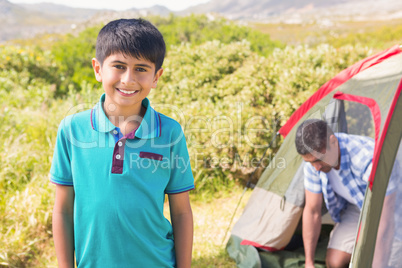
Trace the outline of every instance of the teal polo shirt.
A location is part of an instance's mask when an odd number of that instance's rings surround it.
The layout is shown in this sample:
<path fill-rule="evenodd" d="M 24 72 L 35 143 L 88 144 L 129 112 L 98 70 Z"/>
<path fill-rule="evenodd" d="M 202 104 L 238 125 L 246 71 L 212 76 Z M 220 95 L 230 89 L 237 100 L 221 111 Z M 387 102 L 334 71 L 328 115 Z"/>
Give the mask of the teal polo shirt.
<path fill-rule="evenodd" d="M 148 99 L 143 100 L 142 105 L 147 109 L 139 127 L 134 131 L 124 136 L 107 118 L 102 107 L 106 95 L 102 95 L 99 103 L 92 109 L 66 117 L 60 124 L 50 173 L 50 181 L 56 184 L 74 187 L 75 194 L 74 211 L 74 232 L 77 267 L 175 267 L 175 256 L 172 225 L 163 215 L 165 194 L 173 194 L 188 191 L 195 187 L 185 139 L 181 126 L 174 120 L 157 112 L 151 107 Z"/>

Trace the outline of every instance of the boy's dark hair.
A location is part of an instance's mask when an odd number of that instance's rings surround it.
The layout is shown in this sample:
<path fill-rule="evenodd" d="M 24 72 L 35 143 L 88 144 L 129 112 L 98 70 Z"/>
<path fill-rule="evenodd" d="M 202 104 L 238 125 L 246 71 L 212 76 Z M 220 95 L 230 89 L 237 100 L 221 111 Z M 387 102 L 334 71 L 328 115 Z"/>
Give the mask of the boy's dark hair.
<path fill-rule="evenodd" d="M 325 121 L 317 119 L 308 119 L 299 125 L 298 130 L 297 128 L 295 142 L 297 152 L 301 155 L 311 154 L 311 152 L 321 152 L 327 148 L 328 141 L 330 136 L 334 134 L 332 130 Z"/>
<path fill-rule="evenodd" d="M 105 25 L 100 31 L 97 38 L 96 49 L 96 59 L 102 64 L 107 57 L 115 53 L 120 53 L 137 58 L 142 58 L 150 61 L 155 64 L 155 71 L 158 71 L 161 67 L 164 60 L 166 50 L 166 46 L 162 35 L 156 27 L 148 21 L 140 18 L 141 19 L 121 19 L 112 21 Z"/>

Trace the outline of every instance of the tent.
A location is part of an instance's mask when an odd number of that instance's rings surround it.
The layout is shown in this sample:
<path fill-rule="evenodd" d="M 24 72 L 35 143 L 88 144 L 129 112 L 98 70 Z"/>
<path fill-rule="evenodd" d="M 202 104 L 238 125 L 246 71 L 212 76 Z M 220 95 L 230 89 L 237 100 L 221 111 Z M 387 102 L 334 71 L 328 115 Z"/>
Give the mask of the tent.
<path fill-rule="evenodd" d="M 399 179 L 398 186 L 402 185 L 401 173 L 397 176 L 391 176 L 392 170 L 397 167 L 401 157 L 400 143 L 402 135 L 402 49 L 397 45 L 354 64 L 341 72 L 325 84 L 303 104 L 294 113 L 278 132 L 285 139 L 269 166 L 265 169 L 254 188 L 241 216 L 232 229 L 230 237 L 226 247 L 230 257 L 234 259 L 239 267 L 304 267 L 304 259 L 303 248 L 293 249 L 289 247 L 300 239 L 300 222 L 304 204 L 303 169 L 304 164 L 302 159 L 297 153 L 294 143 L 297 126 L 306 119 L 315 118 L 325 119 L 334 131 L 369 136 L 375 140 L 375 149 L 373 157 L 373 166 L 366 192 L 352 259 L 352 267 L 371 267 L 375 250 L 380 250 L 380 245 L 376 244 L 377 232 L 385 194 L 391 178 Z M 389 222 L 398 226 L 398 222 L 402 223 L 402 190 L 399 186 L 397 200 L 391 214 L 388 214 Z M 324 233 L 327 229 L 323 227 L 322 234 L 316 253 L 316 267 L 325 267 L 325 254 L 328 235 Z M 401 234 L 402 227 L 395 229 L 394 236 L 386 240 L 394 246 Z M 386 254 L 396 249 L 392 245 Z M 286 163 L 286 165 L 274 166 L 278 163 Z M 323 221 L 330 226 L 330 222 Z"/>

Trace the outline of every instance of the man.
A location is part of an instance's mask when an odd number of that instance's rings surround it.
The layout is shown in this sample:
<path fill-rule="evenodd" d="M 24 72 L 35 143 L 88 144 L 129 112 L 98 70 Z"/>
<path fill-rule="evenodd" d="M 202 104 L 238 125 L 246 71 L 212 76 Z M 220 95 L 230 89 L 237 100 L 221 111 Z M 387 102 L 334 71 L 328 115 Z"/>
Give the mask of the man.
<path fill-rule="evenodd" d="M 303 214 L 303 237 L 305 252 L 305 268 L 314 267 L 314 255 L 321 228 L 321 210 L 323 198 L 330 214 L 335 223 L 334 229 L 331 233 L 327 251 L 326 261 L 327 267 L 347 267 L 350 261 L 354 246 L 356 235 L 357 226 L 367 184 L 371 171 L 371 167 L 374 148 L 374 142 L 371 138 L 341 133 L 334 133 L 327 125 L 325 121 L 314 119 L 309 119 L 302 123 L 297 129 L 295 142 L 297 151 L 306 163 L 304 170 L 304 181 L 306 202 Z M 379 233 L 386 232 L 380 228 Z"/>

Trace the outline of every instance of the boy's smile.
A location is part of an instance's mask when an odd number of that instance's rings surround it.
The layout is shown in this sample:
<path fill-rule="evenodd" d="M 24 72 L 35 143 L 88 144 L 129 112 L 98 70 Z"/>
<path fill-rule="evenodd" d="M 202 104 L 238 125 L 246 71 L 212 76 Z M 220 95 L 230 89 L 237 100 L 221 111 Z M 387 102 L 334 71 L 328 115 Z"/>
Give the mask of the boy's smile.
<path fill-rule="evenodd" d="M 110 104 L 114 104 L 116 108 L 116 112 L 124 116 L 139 115 L 142 101 L 150 92 L 152 88 L 156 88 L 157 83 L 159 78 L 163 72 L 163 69 L 158 70 L 155 74 L 155 64 L 147 60 L 126 55 L 122 53 L 116 53 L 107 57 L 101 65 L 97 59 L 93 59 L 92 62 L 96 78 L 100 82 L 102 82 L 106 95 L 104 107 L 109 107 Z"/>

